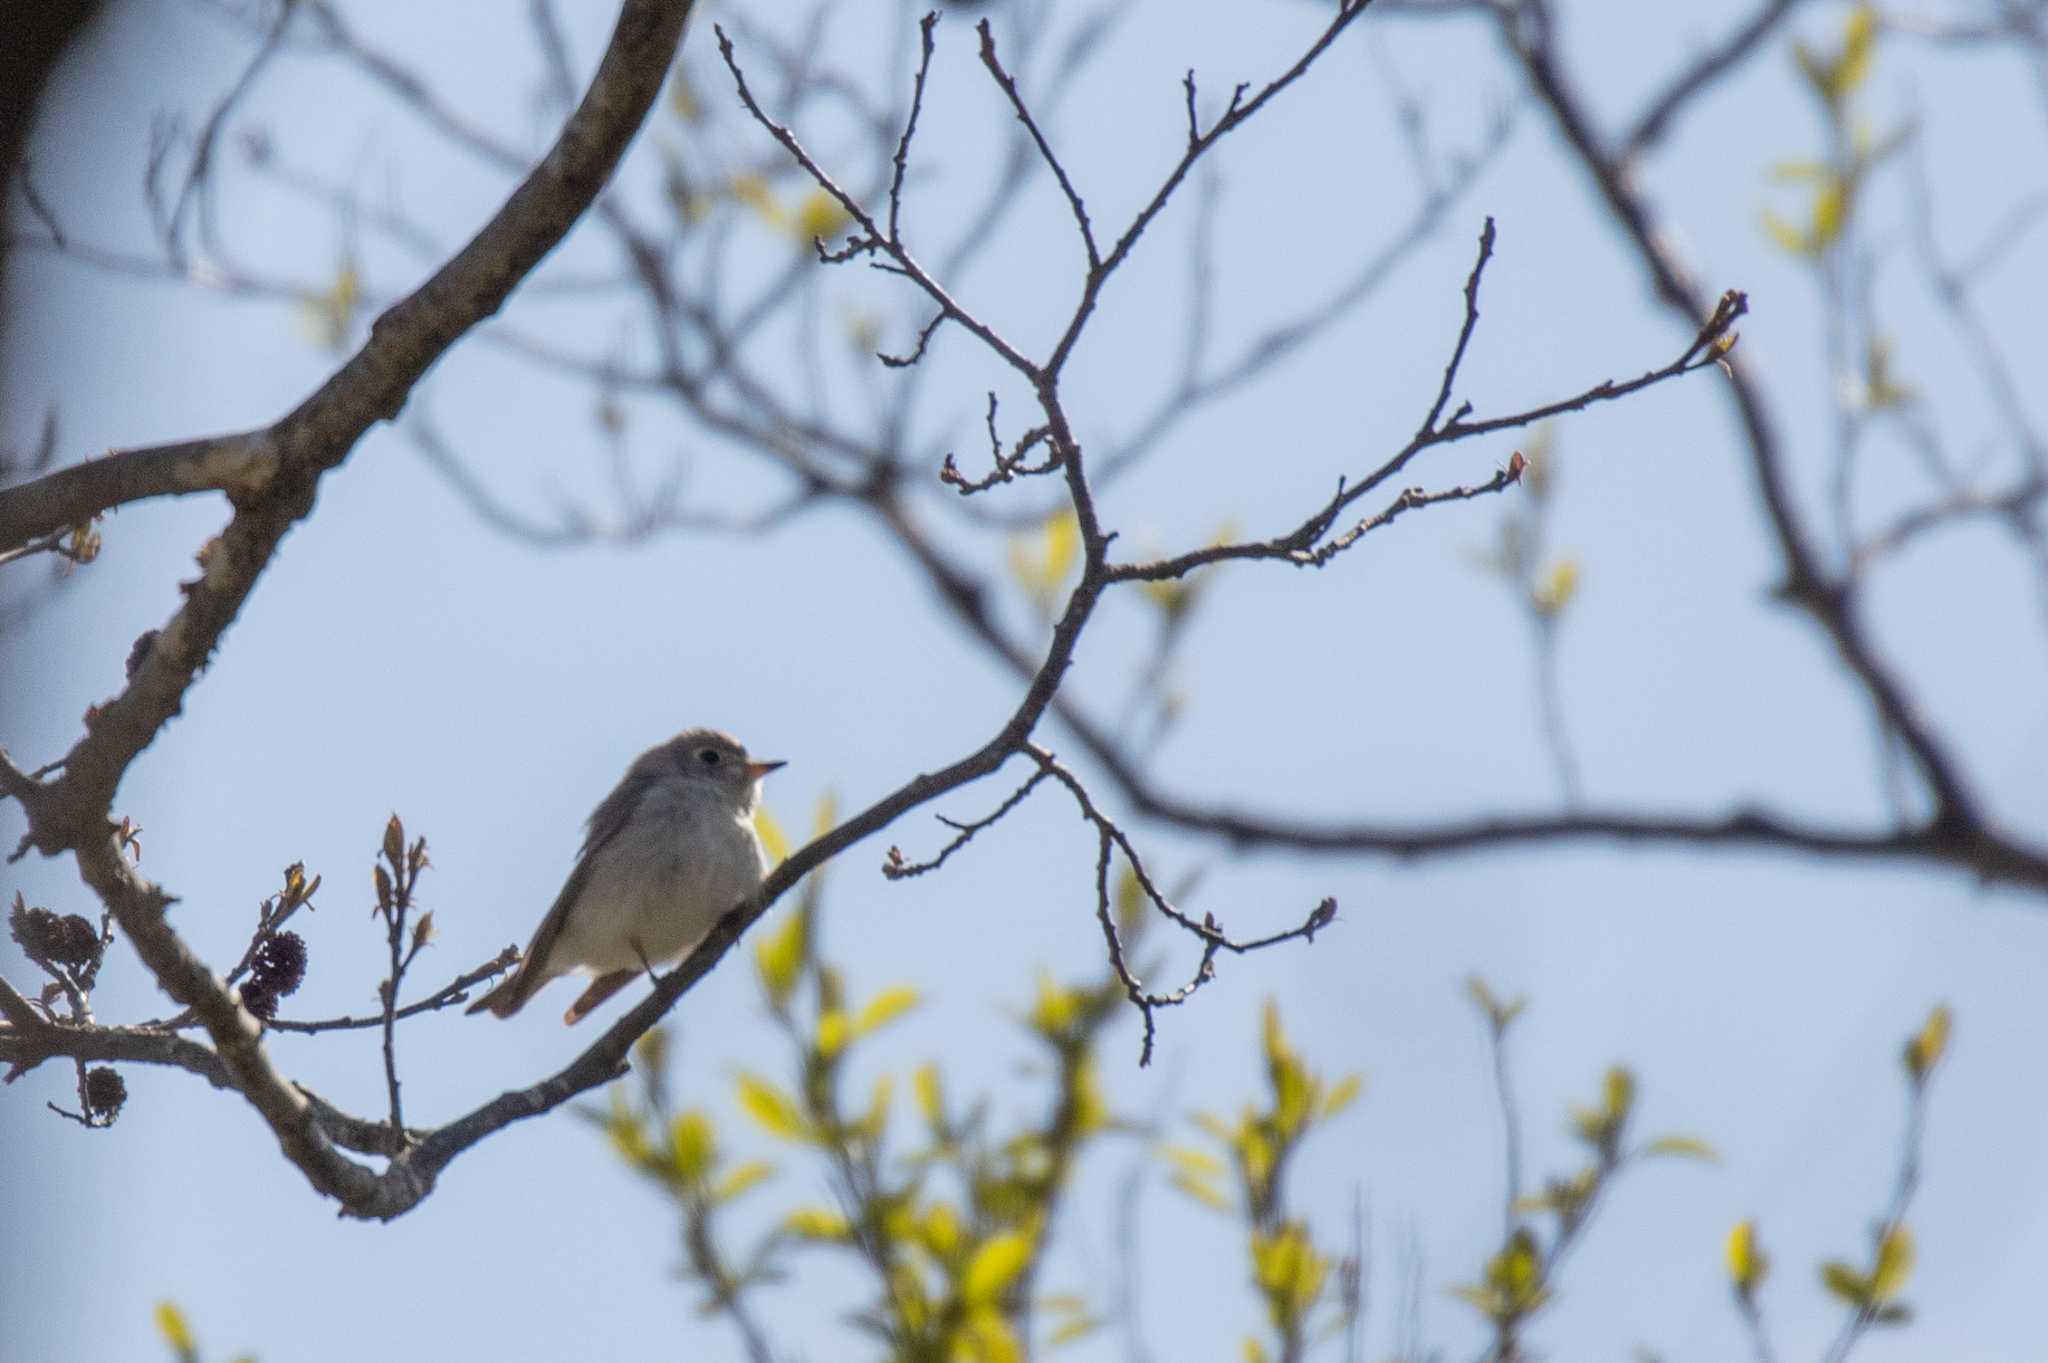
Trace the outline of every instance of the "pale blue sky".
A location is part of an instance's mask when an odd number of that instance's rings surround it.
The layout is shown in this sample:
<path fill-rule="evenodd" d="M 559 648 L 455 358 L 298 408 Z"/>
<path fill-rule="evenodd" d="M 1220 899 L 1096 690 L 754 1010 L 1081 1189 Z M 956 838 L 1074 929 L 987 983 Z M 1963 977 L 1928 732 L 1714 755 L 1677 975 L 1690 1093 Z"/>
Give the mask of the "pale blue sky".
<path fill-rule="evenodd" d="M 1810 1266 L 1857 1253 L 1889 1190 L 1903 1108 L 1897 1044 L 1938 999 L 1958 1010 L 1957 1048 L 1934 1093 L 1911 1334 L 1869 1339 L 1859 1359 L 2017 1360 L 2039 1349 L 2048 1224 L 2041 901 L 1918 869 L 1583 846 L 1413 865 L 1224 852 L 1140 828 L 1166 879 L 1206 866 L 1199 900 L 1241 930 L 1290 922 L 1328 893 L 1343 916 L 1317 944 L 1229 962 L 1194 1006 L 1163 1017 L 1159 1063 L 1136 1072 L 1136 1018 L 1120 1020 L 1105 1058 L 1118 1107 L 1138 1116 L 1235 1105 L 1256 1092 L 1256 1010 L 1270 994 L 1316 1065 L 1367 1074 L 1367 1097 L 1309 1149 L 1295 1187 L 1336 1241 L 1361 1189 L 1377 1236 L 1370 1353 L 1391 1348 L 1397 1234 L 1412 1224 L 1426 1247 L 1428 1337 L 1461 1355 L 1478 1341 L 1476 1317 L 1439 1289 L 1472 1276 L 1498 1236 L 1499 1141 L 1466 974 L 1534 1001 L 1514 1047 L 1533 1170 L 1569 1159 L 1562 1113 L 1617 1059 L 1639 1070 L 1644 1126 L 1706 1136 L 1726 1162 L 1649 1168 L 1619 1188 L 1532 1337 L 1553 1358 L 1744 1357 L 1719 1258 L 1728 1225 L 1755 1214 L 1779 1268 L 1764 1296 L 1785 1358 L 1816 1357 L 1839 1321 Z M 539 552 L 481 528 L 396 429 L 381 429 L 327 482 L 199 686 L 120 792 L 191 941 L 230 961 L 286 862 L 326 875 L 299 1017 L 369 1007 L 382 943 L 365 924 L 369 860 L 391 809 L 431 841 L 438 944 L 420 968 L 432 985 L 525 935 L 566 871 L 582 818 L 635 752 L 687 724 L 715 723 L 790 764 L 768 793 L 793 824 L 828 790 L 855 805 L 978 744 L 1011 706 L 1015 686 L 940 618 L 920 577 L 860 519 L 832 511 L 752 541 L 681 533 L 629 551 Z M 670 1217 L 567 1112 L 499 1135 L 456 1163 L 424 1206 L 388 1228 L 335 1220 L 244 1106 L 182 1074 L 128 1069 L 129 1110 L 110 1132 L 86 1134 L 42 1110 L 69 1080 L 51 1065 L 0 1100 L 8 1220 L 0 1355 L 33 1363 L 155 1359 L 151 1304 L 180 1301 L 213 1359 L 732 1357 L 737 1345 L 676 1283 Z M 1706 811 L 1743 799 L 1839 821 L 1882 817 L 1870 727 L 1818 634 L 1763 598 L 1773 564 L 1718 379 L 1707 373 L 1565 423 L 1555 537 L 1586 565 L 1560 640 L 1566 707 L 1591 800 Z M 1514 600 L 1469 563 L 1511 508 L 1497 499 L 1414 515 L 1316 575 L 1251 565 L 1218 575 L 1181 659 L 1189 710 L 1159 754 L 1161 779 L 1205 797 L 1309 816 L 1405 817 L 1546 806 L 1554 784 L 1536 733 L 1530 637 Z M 1498 156 L 1389 286 L 1281 373 L 1195 419 L 1102 503 L 1126 534 L 1181 545 L 1225 520 L 1277 528 L 1410 431 L 1435 389 L 1482 216 L 1501 232 L 1460 394 L 1497 412 L 1661 365 L 1684 344 L 1531 108 Z M 1223 348 L 1312 302 L 1405 223 L 1417 191 L 1389 115 L 1388 72 L 1421 100 L 1445 149 L 1470 148 L 1517 94 L 1482 28 L 1366 20 L 1307 82 L 1224 148 L 1216 330 Z M 936 876 L 892 885 L 874 873 L 884 847 L 934 848 L 936 824 L 915 815 L 830 871 L 827 938 L 860 990 L 914 981 L 928 1005 L 873 1045 L 875 1064 L 942 1059 L 956 1088 L 1015 1104 L 1023 1042 L 1006 1016 L 1040 962 L 1070 976 L 1099 968 L 1087 830 L 1045 795 Z M 66 457 L 272 420 L 330 370 L 289 310 L 17 255 L 0 438 L 24 443 L 56 400 Z M 2006 821 L 2048 837 L 2048 646 L 2026 566 L 1988 532 L 1931 538 L 1882 577 L 1876 628 Z M 1820 129 L 1782 51 L 1761 58 L 1681 125 L 1648 176 L 1706 279 L 1752 293 L 1744 331 L 1796 446 L 1803 490 L 1824 486 L 1827 407 L 1811 281 L 1756 228 L 1770 163 L 1816 150 Z M 80 236 L 146 250 L 139 175 L 154 114 L 203 111 L 247 49 L 200 13 L 125 7 L 64 68 L 35 151 L 41 187 Z M 1100 223 L 1121 220 L 1179 148 L 1184 68 L 1216 93 L 1284 66 L 1318 22 L 1313 5 L 1154 4 L 1138 6 L 1067 102 L 1056 133 Z M 206 500 L 130 507 L 106 522 L 107 552 L 0 655 L 1 741 L 31 765 L 59 754 L 225 512 Z M 2040 110 L 2017 62 L 1889 44 L 1871 87 L 1881 124 L 1918 112 L 1950 242 L 1961 247 L 2044 186 Z M 293 166 L 379 185 L 452 244 L 496 206 L 506 178 L 462 159 L 333 63 L 285 57 L 249 105 Z M 444 361 L 414 400 L 508 501 L 543 513 L 556 489 L 603 505 L 589 390 L 476 342 Z M 1118 281 L 1070 383 L 1084 442 L 1106 446 L 1134 426 L 1178 360 L 1189 201 Z M 1157 1183 L 1145 1194 L 1143 1325 L 1158 1358 L 1228 1357 L 1257 1317 L 1236 1235 Z M 543 133 L 523 8 L 353 5 L 363 31 L 433 73 L 446 98 L 523 148 Z M 439 1013 L 403 1033 L 408 1116 L 431 1123 L 556 1067 L 588 1040 L 541 1007 L 509 1024 Z M 1004 120 L 959 15 L 942 24 L 910 228 L 943 241 Z M 1566 6 L 1566 45 L 1597 110 L 1617 123 L 1722 24 L 1604 0 Z M 1901 371 L 1930 391 L 1957 450 L 1997 449 L 2001 430 L 1906 266 L 1900 183 L 1873 205 Z M 1062 313 L 1079 256 L 1044 183 L 962 294 L 1028 345 Z M 750 971 L 735 959 L 682 1002 L 677 1087 L 731 1116 L 732 1070 L 778 1064 Z M 235 176 L 221 217 L 250 262 L 310 282 L 334 268 L 333 221 Z M 691 506 L 751 505 L 777 483 L 657 403 L 632 403 L 631 438 L 647 470 L 687 457 Z M 1111 1143 L 1081 1179 L 1046 1287 L 1093 1289 L 1115 1255 L 1113 1195 L 1136 1150 Z M 937 348 L 921 430 L 979 459 L 981 392 L 1002 378 L 955 333 Z M 864 1357 L 839 1320 L 856 1280 L 823 1262 L 774 1299 L 791 1358 Z M 1106 606 L 1070 683 L 1098 715 L 1118 713 L 1150 621 L 1137 597 Z M 383 1078 L 368 1034 L 276 1044 L 286 1070 L 356 1111 L 380 1111 Z M 1981 297 L 2021 374 L 2045 361 L 2037 232 Z M 544 307 L 516 299 L 504 324 L 602 355 L 628 306 Z M 104 1020 L 157 1014 L 161 998 L 119 950 L 96 998 Z M 88 908 L 69 865 L 26 860 L 0 882 L 64 912 Z M 868 7 L 842 7 L 827 44 L 853 67 L 900 34 Z M 845 268 L 817 282 L 824 316 L 900 299 L 889 279 Z M 1515 448 L 1506 438 L 1430 457 L 1414 476 L 1433 485 L 1484 477 Z M 689 130 L 661 113 L 628 164 L 628 192 L 651 209 L 654 139 L 688 150 Z M 1921 491 L 1896 449 L 1873 454 L 1871 509 Z M 611 7 L 567 5 L 579 75 L 595 60 Z M 415 260 L 368 246 L 368 285 L 389 294 L 417 282 Z M 585 231 L 548 269 L 612 268 L 609 243 Z M 705 25 L 689 39 L 704 98 L 725 104 Z M 1002 539 L 954 526 L 946 538 L 997 574 Z M 758 1215 L 821 1185 L 796 1156 Z M 782 246 L 757 233 L 734 269 L 769 269 Z M 991 784 L 940 806 L 977 815 L 1009 789 Z M 1842 10 L 1815 5 L 1802 31 L 1832 41 Z M 942 526 L 955 508 L 937 484 L 922 512 Z M 1071 1356 L 1121 1357 L 1111 1334 Z M 802 129 L 829 156 L 845 135 Z"/>

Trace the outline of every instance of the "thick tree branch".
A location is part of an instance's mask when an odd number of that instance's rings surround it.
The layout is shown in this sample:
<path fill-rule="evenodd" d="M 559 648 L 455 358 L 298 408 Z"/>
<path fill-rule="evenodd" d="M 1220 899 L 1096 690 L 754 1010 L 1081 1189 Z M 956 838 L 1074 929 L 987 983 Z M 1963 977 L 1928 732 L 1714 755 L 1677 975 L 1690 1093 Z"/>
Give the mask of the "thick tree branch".
<path fill-rule="evenodd" d="M 186 690 L 241 607 L 282 537 L 310 508 L 318 477 L 342 463 L 369 427 L 396 414 L 427 369 L 472 327 L 498 310 L 521 279 L 558 243 L 602 187 L 659 89 L 688 5 L 685 0 L 630 0 L 590 91 L 555 145 L 478 234 L 428 281 L 379 317 L 365 343 L 322 387 L 272 427 L 237 438 L 264 446 L 277 464 L 260 490 L 238 489 L 236 517 L 200 554 L 202 576 L 188 586 L 186 603 L 158 633 L 125 692 L 99 709 L 89 733 L 73 748 L 47 815 L 31 829 L 36 846 L 52 854 L 91 834 L 127 766 L 181 707 Z"/>
<path fill-rule="evenodd" d="M 148 499 L 212 491 L 241 495 L 258 493 L 270 483 L 278 468 L 278 451 L 266 432 L 258 431 L 113 452 L 0 491 L 0 551 L 10 550 L 121 505 Z"/>
<path fill-rule="evenodd" d="M 171 928 L 164 914 L 172 899 L 127 863 L 107 816 L 120 776 L 170 717 L 260 576 L 284 533 L 310 510 L 318 477 L 341 463 L 369 427 L 396 414 L 424 372 L 461 336 L 494 312 L 594 201 L 662 87 L 690 8 L 689 0 L 626 0 L 596 77 L 553 147 L 480 232 L 424 285 L 381 315 L 363 346 L 315 394 L 266 431 L 250 434 L 274 449 L 278 466 L 264 487 L 239 494 L 233 521 L 200 555 L 202 576 L 186 588 L 187 600 L 140 657 L 127 690 L 99 711 L 86 736 L 66 758 L 61 778 L 46 784 L 29 780 L 7 763 L 0 775 L 29 815 L 29 842 L 47 853 L 74 850 L 82 877 L 107 906 L 162 987 L 205 1026 L 228 1076 L 274 1131 L 284 1152 L 316 1188 L 362 1215 L 397 1214 L 424 1195 L 438 1164 L 416 1172 L 399 1159 L 381 1175 L 341 1154 L 307 1098 L 276 1070 L 262 1046 L 258 1023 Z"/>

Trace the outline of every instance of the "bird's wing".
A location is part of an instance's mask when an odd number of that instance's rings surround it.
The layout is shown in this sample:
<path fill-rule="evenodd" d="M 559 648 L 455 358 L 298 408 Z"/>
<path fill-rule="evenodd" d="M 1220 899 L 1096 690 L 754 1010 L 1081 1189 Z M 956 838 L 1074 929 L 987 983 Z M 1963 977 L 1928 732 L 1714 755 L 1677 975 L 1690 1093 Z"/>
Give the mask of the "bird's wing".
<path fill-rule="evenodd" d="M 621 782 L 595 809 L 588 820 L 586 837 L 579 858 L 586 861 L 624 828 L 646 793 L 658 780 L 658 773 L 648 754 L 642 757 Z"/>
<path fill-rule="evenodd" d="M 545 918 L 537 929 L 526 959 L 536 963 L 545 962 L 588 882 L 594 857 L 625 828 L 643 797 L 656 780 L 656 772 L 637 763 L 623 781 L 596 807 L 588 821 L 586 838 L 576 864 Z"/>
<path fill-rule="evenodd" d="M 657 778 L 653 770 L 642 770 L 638 763 L 617 788 L 600 803 L 590 817 L 585 842 L 570 875 L 533 936 L 515 975 L 475 1007 L 490 1006 L 503 1017 L 522 1006 L 543 980 L 542 971 L 589 880 L 595 855 L 624 829 L 641 800 Z"/>

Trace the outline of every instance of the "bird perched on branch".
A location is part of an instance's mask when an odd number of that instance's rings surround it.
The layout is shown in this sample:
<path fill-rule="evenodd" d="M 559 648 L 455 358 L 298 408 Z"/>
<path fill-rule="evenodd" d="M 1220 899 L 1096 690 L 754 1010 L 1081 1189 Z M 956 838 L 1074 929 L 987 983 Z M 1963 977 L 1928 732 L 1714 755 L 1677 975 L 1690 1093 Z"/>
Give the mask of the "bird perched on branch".
<path fill-rule="evenodd" d="M 784 765 L 782 761 L 753 761 L 740 743 L 715 729 L 693 728 L 642 754 L 591 816 L 576 864 L 512 975 L 467 1009 L 509 1017 L 554 978 L 581 969 L 597 977 L 565 1013 L 564 1023 L 574 1024 L 643 971 L 679 958 L 700 943 L 719 919 L 756 889 L 768 867 L 752 821 L 762 777 Z"/>

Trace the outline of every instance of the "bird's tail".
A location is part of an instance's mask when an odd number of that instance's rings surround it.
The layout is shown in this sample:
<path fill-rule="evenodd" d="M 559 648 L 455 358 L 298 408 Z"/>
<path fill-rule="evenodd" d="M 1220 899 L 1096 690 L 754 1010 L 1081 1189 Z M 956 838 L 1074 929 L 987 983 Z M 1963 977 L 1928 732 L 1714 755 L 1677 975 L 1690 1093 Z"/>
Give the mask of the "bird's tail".
<path fill-rule="evenodd" d="M 578 1022 L 600 1004 L 639 976 L 639 971 L 628 969 L 608 973 L 597 977 L 580 997 L 571 1006 L 564 1015 L 564 1023 L 569 1026 Z"/>
<path fill-rule="evenodd" d="M 532 973 L 527 969 L 527 961 L 522 961 L 519 967 L 488 993 L 469 1006 L 464 1012 L 471 1015 L 487 1010 L 499 1018 L 507 1018 L 519 1011 L 529 999 L 533 991 Z"/>

